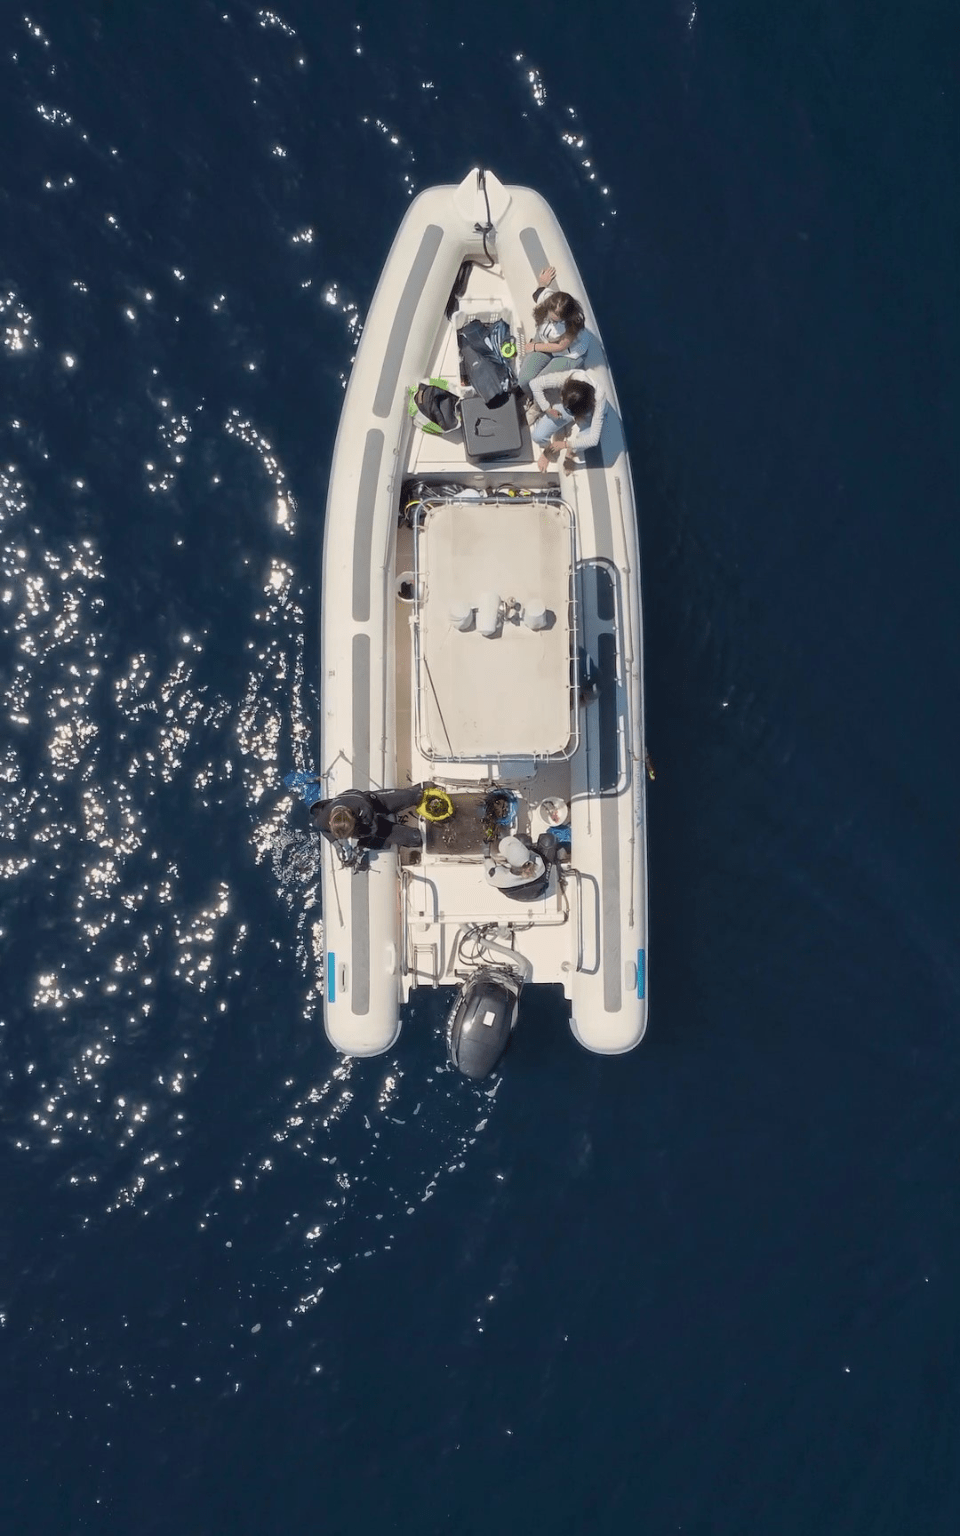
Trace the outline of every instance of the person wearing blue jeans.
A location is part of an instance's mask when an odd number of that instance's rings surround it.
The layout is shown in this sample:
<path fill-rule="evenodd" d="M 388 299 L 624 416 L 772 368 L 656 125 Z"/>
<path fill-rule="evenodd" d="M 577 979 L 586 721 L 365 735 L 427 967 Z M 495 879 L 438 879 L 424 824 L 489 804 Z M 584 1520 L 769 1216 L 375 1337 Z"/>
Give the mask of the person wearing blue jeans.
<path fill-rule="evenodd" d="M 519 368 L 518 381 L 522 392 L 530 402 L 533 379 L 542 372 L 550 374 L 575 369 L 587 353 L 590 335 L 584 330 L 584 316 L 581 306 L 571 295 L 548 289 L 556 273 L 554 267 L 546 267 L 539 275 L 539 286 L 534 293 L 536 330 L 533 339 L 527 343 Z"/>
<path fill-rule="evenodd" d="M 544 413 L 531 427 L 531 438 L 539 449 L 538 468 L 544 473 L 561 450 L 565 449 L 564 470 L 569 474 L 577 464 L 574 455 L 599 444 L 606 407 L 606 397 L 601 383 L 595 376 L 582 370 L 575 370 L 566 377 L 561 388 L 559 404 L 551 406 L 545 393 L 551 382 L 543 373 L 532 380 L 531 389 L 534 400 Z"/>

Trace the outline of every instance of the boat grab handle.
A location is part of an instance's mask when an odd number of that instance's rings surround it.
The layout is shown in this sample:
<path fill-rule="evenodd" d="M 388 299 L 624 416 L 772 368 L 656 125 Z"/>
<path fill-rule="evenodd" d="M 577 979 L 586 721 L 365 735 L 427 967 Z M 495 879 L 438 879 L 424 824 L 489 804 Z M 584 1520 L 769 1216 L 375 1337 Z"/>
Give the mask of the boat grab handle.
<path fill-rule="evenodd" d="M 576 867 L 571 866 L 564 872 L 568 876 L 572 876 L 576 879 L 577 893 L 577 958 L 576 971 L 592 974 L 599 970 L 600 949 L 599 940 L 599 919 L 597 918 L 595 954 L 591 967 L 586 967 L 584 963 L 584 885 L 585 879 L 595 888 L 596 882 L 592 876 L 584 877 Z M 595 900 L 598 893 L 594 890 Z"/>

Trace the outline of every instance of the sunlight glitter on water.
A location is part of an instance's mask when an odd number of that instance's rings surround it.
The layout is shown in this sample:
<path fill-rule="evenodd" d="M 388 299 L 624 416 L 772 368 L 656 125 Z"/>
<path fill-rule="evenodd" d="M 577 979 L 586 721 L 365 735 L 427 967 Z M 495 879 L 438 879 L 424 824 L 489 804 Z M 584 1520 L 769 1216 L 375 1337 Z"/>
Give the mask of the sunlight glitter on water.
<path fill-rule="evenodd" d="M 250 812 L 276 783 L 282 730 L 304 743 L 302 611 L 292 598 L 295 570 L 274 557 L 266 573 L 254 622 L 272 632 L 260 647 L 239 707 L 200 680 L 206 636 L 181 633 L 173 661 L 160 668 L 149 650 L 140 650 L 123 662 L 106 652 L 103 621 L 116 598 L 93 540 L 47 549 L 39 543 L 23 478 L 9 465 L 2 478 L 2 628 L 21 658 L 3 690 L 2 707 L 11 726 L 46 735 L 46 767 L 27 771 L 18 746 L 6 746 L 0 764 L 2 876 L 38 894 L 46 884 L 64 923 L 72 916 L 76 940 L 35 972 L 30 1003 L 37 1015 L 63 1017 L 67 1030 L 50 1031 L 51 1070 L 37 1086 L 43 1101 L 28 1113 L 15 1144 L 25 1149 L 93 1135 L 128 1058 L 133 1082 L 144 1080 L 140 1032 L 153 1013 L 157 982 L 179 985 L 201 995 L 217 988 L 237 961 L 249 927 L 233 918 L 230 882 L 214 882 L 212 897 L 192 909 L 184 904 L 177 860 L 160 860 L 149 846 L 155 785 L 174 785 L 187 776 L 203 810 L 211 810 L 217 785 L 229 785 L 238 755 Z M 142 1171 L 119 1186 L 106 1212 L 141 1201 L 175 1164 L 164 1151 L 169 1126 L 152 1147 L 146 1129 L 154 1099 L 141 1093 L 121 1144 L 146 1136 Z M 238 434 L 253 449 L 276 497 L 268 513 L 274 526 L 292 534 L 295 502 L 265 438 L 243 420 Z M 154 1056 L 157 1088 L 180 1097 L 196 1075 L 189 1050 Z M 315 1007 L 315 944 L 299 944 L 307 1013 Z M 192 422 L 177 414 L 164 422 L 170 448 L 187 448 Z M 260 860 L 270 836 L 258 822 L 250 831 Z M 283 825 L 291 808 L 282 796 L 274 824 Z M 137 879 L 145 856 L 154 869 L 149 880 Z M 122 767 L 120 774 L 102 771 L 108 761 Z M 236 417 L 227 422 L 227 435 L 237 435 Z M 122 763 L 125 739 L 136 748 Z M 208 760 L 195 765 L 205 745 Z M 125 1089 L 116 1102 L 132 1101 Z"/>
<path fill-rule="evenodd" d="M 22 304 L 14 291 L 9 291 L 0 297 L 0 322 L 3 326 L 3 339 L 6 350 L 11 353 L 21 353 L 28 349 L 37 350 L 41 343 L 32 333 L 33 320 L 31 314 Z"/>
<path fill-rule="evenodd" d="M 94 304 L 105 295 L 142 372 L 139 404 L 129 415 L 137 487 L 131 509 L 149 531 L 169 521 L 168 549 L 190 548 L 192 530 L 181 503 L 198 463 L 212 495 L 235 497 L 241 550 L 225 573 L 197 567 L 182 575 L 193 605 L 165 632 L 162 615 L 143 623 L 101 527 L 96 460 L 63 471 L 78 492 L 82 537 L 42 537 L 41 501 L 16 463 L 3 472 L 1 624 L 18 651 L 0 702 L 12 735 L 0 758 L 0 871 L 8 895 L 45 912 L 25 988 L 37 1050 L 19 1066 L 25 1088 L 12 1139 L 20 1151 L 62 1158 L 84 1228 L 126 1210 L 147 1216 L 182 1196 L 184 1167 L 196 1142 L 195 1105 L 224 1014 L 241 1016 L 245 989 L 268 955 L 289 956 L 286 991 L 323 1066 L 290 1079 L 236 1156 L 228 1192 L 205 1210 L 202 1225 L 232 1243 L 243 1212 L 277 1212 L 276 1227 L 292 1235 L 281 1287 L 293 1315 L 307 1313 L 336 1273 L 391 1247 L 444 1183 L 465 1172 L 473 1144 L 485 1132 L 497 1087 L 467 1088 L 444 1063 L 442 1029 L 434 1029 L 428 1065 L 413 1068 L 402 1051 L 376 1067 L 334 1058 L 320 1042 L 322 928 L 317 844 L 298 802 L 279 789 L 286 768 L 314 768 L 315 690 L 308 669 L 298 552 L 302 518 L 273 429 L 261 428 L 246 380 L 268 360 L 267 347 L 243 337 L 244 405 L 215 394 L 200 400 L 164 353 L 165 338 L 196 303 L 212 317 L 237 370 L 235 317 L 244 297 L 208 271 L 195 295 L 201 265 L 188 247 L 165 246 L 154 261 L 120 271 L 117 254 L 136 225 L 116 150 L 103 146 L 118 179 L 89 222 L 108 257 L 91 297 L 87 276 L 65 272 L 63 286 L 79 309 L 74 328 L 55 335 L 27 291 L 0 295 L 4 356 L 20 365 L 46 346 L 57 371 L 89 377 L 98 363 Z M 290 263 L 289 286 L 313 286 L 318 308 L 341 323 L 333 363 L 345 385 L 364 319 L 349 276 L 332 264 L 308 201 L 277 211 L 278 249 Z M 215 845 L 222 808 L 240 799 L 248 858 L 278 922 L 265 924 L 238 865 L 207 868 L 194 850 Z M 417 155 L 376 90 L 355 119 L 382 149 L 385 174 L 412 196 Z M 229 648 L 240 670 L 228 688 L 217 669 L 218 634 L 202 603 L 226 581 L 236 584 Z M 263 158 L 297 174 L 294 125 L 277 117 L 262 129 Z M 86 141 L 74 113 L 46 95 L 35 113 L 38 135 Z M 294 33 L 275 11 L 262 11 L 259 25 L 274 48 Z M 314 1172 L 309 1195 L 290 1196 L 286 1183 Z M 249 460 L 239 476 L 231 472 L 237 450 Z M 238 77 L 238 99 L 247 97 L 250 76 Z M 250 1206 L 269 1178 L 270 1200 Z M 116 451 L 101 435 L 96 453 Z"/>
<path fill-rule="evenodd" d="M 326 1191 L 317 1195 L 312 1214 L 296 1213 L 307 1252 L 301 1262 L 308 1287 L 292 1306 L 295 1314 L 307 1313 L 316 1305 L 330 1281 L 319 1276 L 333 1276 L 352 1263 L 390 1250 L 399 1239 L 402 1226 L 434 1196 L 441 1183 L 466 1169 L 469 1151 L 486 1128 L 501 1078 L 485 1086 L 466 1085 L 452 1069 L 434 1064 L 418 1082 L 399 1057 L 390 1060 L 372 1098 L 373 1083 L 361 1093 L 351 1083 L 357 1064 L 348 1058 L 332 1069 L 327 1078 L 296 1101 L 272 1136 L 276 1146 L 327 1169 Z M 253 1172 L 253 1184 L 279 1170 L 276 1152 Z M 313 1249 L 322 1242 L 328 1251 L 315 1255 Z M 366 1136 L 355 1134 L 361 1124 Z"/>

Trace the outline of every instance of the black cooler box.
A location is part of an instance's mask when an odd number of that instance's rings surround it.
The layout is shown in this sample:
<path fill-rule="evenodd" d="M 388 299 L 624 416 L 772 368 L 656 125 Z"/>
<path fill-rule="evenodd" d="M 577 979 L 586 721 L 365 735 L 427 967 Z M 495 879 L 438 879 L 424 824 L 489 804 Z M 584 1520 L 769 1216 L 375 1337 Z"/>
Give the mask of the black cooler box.
<path fill-rule="evenodd" d="M 482 462 L 496 458 L 514 458 L 520 455 L 522 443 L 522 432 L 516 395 L 510 395 L 501 405 L 487 406 L 482 399 L 475 397 L 464 398 L 461 403 L 462 424 L 466 454 L 471 461 Z"/>

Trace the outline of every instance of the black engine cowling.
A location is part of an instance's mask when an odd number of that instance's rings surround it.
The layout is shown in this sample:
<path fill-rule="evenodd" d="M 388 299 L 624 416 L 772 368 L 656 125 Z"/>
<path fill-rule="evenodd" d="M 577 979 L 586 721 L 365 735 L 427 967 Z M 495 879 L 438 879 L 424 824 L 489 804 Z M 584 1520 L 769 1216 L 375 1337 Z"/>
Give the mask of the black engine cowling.
<path fill-rule="evenodd" d="M 465 982 L 454 1003 L 448 1022 L 448 1047 L 451 1063 L 464 1075 L 473 1079 L 483 1079 L 494 1069 L 507 1047 L 517 1017 L 520 978 L 501 970 L 482 968 Z"/>

